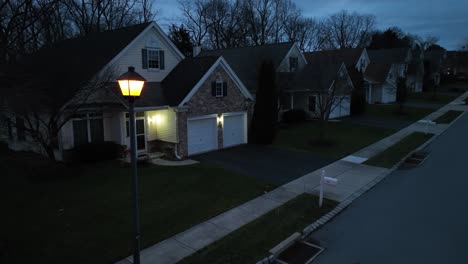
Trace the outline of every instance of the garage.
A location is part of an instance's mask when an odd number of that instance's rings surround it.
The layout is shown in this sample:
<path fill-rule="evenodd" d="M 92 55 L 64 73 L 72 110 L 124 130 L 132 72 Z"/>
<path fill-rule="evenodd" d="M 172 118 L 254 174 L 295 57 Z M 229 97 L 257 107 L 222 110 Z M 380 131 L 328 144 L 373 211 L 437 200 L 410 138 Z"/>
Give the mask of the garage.
<path fill-rule="evenodd" d="M 188 150 L 188 155 L 191 155 L 210 151 L 218 149 L 217 130 L 217 120 L 216 115 L 212 116 L 204 116 L 189 118 L 187 122 L 187 128 Z"/>
<path fill-rule="evenodd" d="M 336 103 L 341 103 L 335 107 L 334 108 L 330 114 L 329 117 L 330 119 L 337 118 L 350 115 L 350 97 L 348 96 L 343 97 L 345 98 L 335 97 L 335 99 L 334 99 Z"/>
<path fill-rule="evenodd" d="M 247 143 L 247 128 L 246 115 L 245 111 L 240 113 L 227 113 L 223 114 L 223 147 L 229 147 Z"/>

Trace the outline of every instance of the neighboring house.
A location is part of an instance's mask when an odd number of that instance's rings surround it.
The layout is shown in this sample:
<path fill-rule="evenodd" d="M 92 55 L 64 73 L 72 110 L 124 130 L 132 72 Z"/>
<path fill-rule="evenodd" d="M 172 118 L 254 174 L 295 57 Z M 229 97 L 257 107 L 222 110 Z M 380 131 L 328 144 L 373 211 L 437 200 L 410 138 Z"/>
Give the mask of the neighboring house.
<path fill-rule="evenodd" d="M 277 72 L 297 72 L 304 68 L 307 62 L 302 52 L 295 42 L 271 44 L 258 46 L 222 49 L 218 50 L 204 50 L 196 57 L 223 56 L 249 90 L 254 96 L 258 83 L 258 70 L 262 63 L 262 62 L 269 61 L 273 62 Z"/>
<path fill-rule="evenodd" d="M 366 100 L 369 104 L 380 103 L 391 103 L 396 101 L 397 85 L 397 80 L 400 73 L 400 68 L 394 64 L 390 64 L 380 63 L 371 62 L 367 68 L 364 75 L 364 79 L 366 80 L 365 88 L 366 92 Z"/>
<path fill-rule="evenodd" d="M 49 92 L 59 94 L 61 89 L 67 89 L 68 84 L 82 85 L 103 72 L 110 72 L 114 74 L 113 82 L 100 92 L 92 95 L 76 112 L 73 118 L 64 125 L 60 131 L 56 151 L 56 158 L 61 159 L 67 151 L 81 144 L 100 141 L 110 141 L 129 146 L 127 102 L 120 93 L 115 78 L 127 70 L 128 66 L 134 66 L 137 72 L 147 80 L 141 96 L 136 101 L 135 109 L 136 113 L 137 147 L 139 153 L 145 153 L 164 148 L 173 150 L 174 154 L 182 157 L 235 145 L 247 143 L 247 115 L 252 107 L 253 97 L 223 57 L 217 56 L 206 58 L 185 58 L 156 23 L 152 22 L 63 41 L 42 50 L 39 57 L 32 56 L 33 65 L 43 68 L 42 74 L 69 76 L 60 89 Z M 41 152 L 41 149 L 34 148 L 30 138 L 24 132 L 24 124 L 18 122 L 17 126 L 9 128 L 9 147 L 16 150 L 26 149 Z M 69 106 L 76 98 L 70 98 Z"/>
<path fill-rule="evenodd" d="M 434 50 L 426 51 L 424 54 L 425 73 L 427 74 L 427 79 L 432 82 L 433 85 L 438 86 L 440 85 L 441 75 L 443 71 L 443 66 L 447 57 L 447 52 L 446 50 L 438 49 L 432 49 Z"/>
<path fill-rule="evenodd" d="M 305 53 L 308 63 L 302 70 L 296 73 L 280 73 L 281 80 L 280 84 L 285 93 L 289 95 L 290 102 L 286 102 L 286 106 L 290 109 L 302 109 L 308 114 L 309 118 L 319 118 L 326 115 L 331 119 L 350 115 L 350 95 L 353 88 L 353 83 L 348 73 L 346 65 L 341 61 L 330 55 L 331 53 L 314 52 L 312 53 Z"/>
<path fill-rule="evenodd" d="M 448 51 L 447 54 L 447 58 L 443 66 L 443 72 L 445 75 L 452 76 L 463 76 L 468 79 L 468 51 Z"/>
<path fill-rule="evenodd" d="M 387 49 L 367 50 L 368 56 L 369 54 L 370 63 L 366 69 L 364 75 L 366 90 L 366 96 L 367 102 L 371 104 L 376 103 L 391 103 L 396 101 L 396 84 L 399 77 L 407 78 L 409 67 L 413 57 L 410 48 L 396 48 L 394 49 Z"/>

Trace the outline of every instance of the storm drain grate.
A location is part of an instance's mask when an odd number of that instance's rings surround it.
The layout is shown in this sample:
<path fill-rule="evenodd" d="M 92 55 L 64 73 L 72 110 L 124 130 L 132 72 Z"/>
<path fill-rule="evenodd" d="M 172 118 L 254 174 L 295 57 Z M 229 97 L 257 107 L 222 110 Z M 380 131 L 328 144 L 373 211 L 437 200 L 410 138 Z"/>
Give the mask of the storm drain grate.
<path fill-rule="evenodd" d="M 424 162 L 428 155 L 428 153 L 426 152 L 416 152 L 414 153 L 404 161 L 404 167 L 409 168 L 417 166 Z"/>
<path fill-rule="evenodd" d="M 278 264 L 306 264 L 310 263 L 324 250 L 323 248 L 309 243 L 304 241 L 299 241 L 301 242 L 297 242 L 290 247 L 284 251 L 277 257 L 276 262 Z"/>

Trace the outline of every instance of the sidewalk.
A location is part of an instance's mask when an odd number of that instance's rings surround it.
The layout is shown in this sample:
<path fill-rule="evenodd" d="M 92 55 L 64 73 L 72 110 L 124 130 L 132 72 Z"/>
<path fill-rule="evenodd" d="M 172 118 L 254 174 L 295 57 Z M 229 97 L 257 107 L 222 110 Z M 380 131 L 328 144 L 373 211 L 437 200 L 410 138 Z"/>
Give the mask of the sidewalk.
<path fill-rule="evenodd" d="M 325 170 L 328 177 L 338 178 L 339 182 L 336 187 L 325 189 L 325 197 L 341 202 L 350 196 L 361 188 L 388 171 L 388 169 L 361 164 L 369 158 L 378 154 L 413 132 L 428 132 L 438 135 L 444 132 L 450 125 L 440 124 L 426 127 L 424 123 L 416 122 L 392 135 L 362 149 L 350 156 L 301 177 L 278 188 L 230 210 L 207 221 L 199 224 L 185 231 L 141 251 L 141 263 L 145 264 L 154 263 L 162 264 L 175 263 L 247 224 L 301 194 L 306 192 L 315 194 L 318 192 L 321 170 Z M 460 105 L 464 98 L 468 97 L 468 91 L 450 103 L 427 116 L 425 120 L 434 120 L 449 110 L 468 111 L 468 105 Z M 118 262 L 117 264 L 126 264 L 133 263 L 131 256 Z"/>

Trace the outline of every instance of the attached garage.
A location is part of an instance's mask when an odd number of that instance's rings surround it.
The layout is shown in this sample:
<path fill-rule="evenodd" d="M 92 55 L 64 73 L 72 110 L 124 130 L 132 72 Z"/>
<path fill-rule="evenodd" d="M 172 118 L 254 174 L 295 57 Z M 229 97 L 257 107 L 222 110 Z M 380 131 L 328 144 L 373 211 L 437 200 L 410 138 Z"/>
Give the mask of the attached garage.
<path fill-rule="evenodd" d="M 188 151 L 188 155 L 191 155 L 210 151 L 218 149 L 217 130 L 217 120 L 216 115 L 212 116 L 202 116 L 189 118 L 187 122 L 187 129 Z"/>
<path fill-rule="evenodd" d="M 350 115 L 350 96 L 346 96 L 343 98 L 336 97 L 335 100 L 337 103 L 341 103 L 332 109 L 332 111 L 329 117 L 330 119 L 337 118 Z"/>
<path fill-rule="evenodd" d="M 223 114 L 223 147 L 229 147 L 247 143 L 247 116 L 245 112 L 239 113 L 227 113 Z"/>

